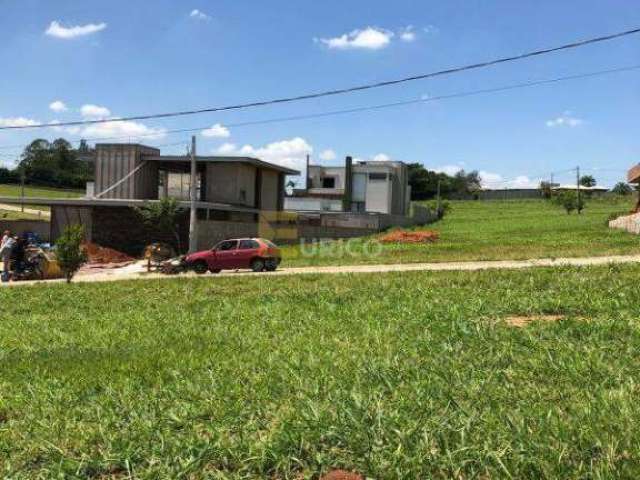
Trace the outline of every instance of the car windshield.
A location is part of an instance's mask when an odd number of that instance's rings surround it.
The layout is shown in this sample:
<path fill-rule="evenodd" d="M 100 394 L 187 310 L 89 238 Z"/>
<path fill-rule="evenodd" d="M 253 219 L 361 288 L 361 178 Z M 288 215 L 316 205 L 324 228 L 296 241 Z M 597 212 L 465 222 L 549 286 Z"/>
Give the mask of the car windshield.
<path fill-rule="evenodd" d="M 265 239 L 261 239 L 261 241 L 267 245 L 268 247 L 273 248 L 277 248 L 277 247 L 274 243 L 269 240 Z"/>
<path fill-rule="evenodd" d="M 221 251 L 225 251 L 232 250 L 236 248 L 237 242 L 236 240 L 229 240 L 221 242 L 215 247 L 216 250 Z"/>

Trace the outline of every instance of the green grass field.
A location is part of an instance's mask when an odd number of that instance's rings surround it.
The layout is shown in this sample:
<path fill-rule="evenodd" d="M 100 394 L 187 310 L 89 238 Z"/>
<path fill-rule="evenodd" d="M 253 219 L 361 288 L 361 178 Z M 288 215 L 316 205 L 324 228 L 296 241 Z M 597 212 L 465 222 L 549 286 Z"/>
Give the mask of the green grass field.
<path fill-rule="evenodd" d="M 607 220 L 612 213 L 629 212 L 633 205 L 633 198 L 614 198 L 588 200 L 586 211 L 581 215 L 574 214 L 568 215 L 560 207 L 543 200 L 499 201 L 453 201 L 448 215 L 441 221 L 423 228 L 437 230 L 442 237 L 437 243 L 412 245 L 385 244 L 380 251 L 372 242 L 376 236 L 357 240 L 330 243 L 327 247 L 302 248 L 298 245 L 282 248 L 285 265 L 289 266 L 378 263 L 441 262 L 451 261 L 492 260 L 594 256 L 640 253 L 640 238 L 619 230 L 612 230 L 607 227 Z"/>
<path fill-rule="evenodd" d="M 25 189 L 25 197 L 50 198 L 75 198 L 83 196 L 85 192 L 83 190 L 63 189 L 26 186 Z M 21 186 L 12 184 L 0 184 L 0 197 L 21 197 Z"/>
<path fill-rule="evenodd" d="M 355 470 L 376 479 L 454 478 L 638 478 L 640 474 L 640 445 L 638 441 L 640 365 L 640 265 L 582 269 L 540 269 L 527 271 L 311 276 L 272 278 L 206 278 L 0 289 L 0 465 L 6 478 L 142 478 L 317 479 L 320 473 L 338 467 Z M 566 318 L 515 329 L 503 321 L 508 315 L 559 314 Z"/>

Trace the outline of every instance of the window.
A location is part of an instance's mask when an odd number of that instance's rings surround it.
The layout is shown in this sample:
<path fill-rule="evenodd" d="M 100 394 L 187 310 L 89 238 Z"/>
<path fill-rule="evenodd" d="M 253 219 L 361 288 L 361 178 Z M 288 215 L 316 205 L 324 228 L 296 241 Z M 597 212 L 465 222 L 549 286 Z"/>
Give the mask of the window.
<path fill-rule="evenodd" d="M 247 195 L 246 190 L 240 190 L 239 194 L 240 200 L 241 202 L 245 202 L 247 197 Z"/>
<path fill-rule="evenodd" d="M 277 248 L 275 244 L 269 240 L 265 239 L 261 239 L 268 247 L 273 248 Z"/>
<path fill-rule="evenodd" d="M 220 243 L 216 246 L 216 250 L 223 251 L 227 251 L 236 249 L 238 241 L 234 240 L 228 240 Z"/>
<path fill-rule="evenodd" d="M 387 174 L 385 173 L 369 173 L 369 180 L 370 182 L 375 181 L 386 181 L 387 179 Z"/>
<path fill-rule="evenodd" d="M 322 179 L 322 188 L 331 188 L 331 189 L 335 188 L 335 177 L 325 177 L 323 178 Z"/>
<path fill-rule="evenodd" d="M 241 240 L 238 248 L 242 250 L 251 249 L 255 249 L 259 248 L 259 245 L 257 241 L 249 239 L 250 240 Z"/>

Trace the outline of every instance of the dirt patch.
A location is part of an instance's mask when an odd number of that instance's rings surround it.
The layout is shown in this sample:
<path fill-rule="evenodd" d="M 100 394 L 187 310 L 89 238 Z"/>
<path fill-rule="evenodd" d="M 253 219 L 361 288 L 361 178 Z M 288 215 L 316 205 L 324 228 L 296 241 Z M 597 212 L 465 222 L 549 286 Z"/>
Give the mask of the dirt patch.
<path fill-rule="evenodd" d="M 320 478 L 320 480 L 364 480 L 364 477 L 361 475 L 356 473 L 343 470 L 334 470 L 329 472 L 325 475 Z"/>
<path fill-rule="evenodd" d="M 431 243 L 437 241 L 439 238 L 439 233 L 431 230 L 417 231 L 395 230 L 380 237 L 379 241 L 383 243 Z"/>
<path fill-rule="evenodd" d="M 539 315 L 517 316 L 509 316 L 504 319 L 509 326 L 521 328 L 526 326 L 533 322 L 556 322 L 564 319 L 566 317 L 562 315 L 553 314 L 548 315 Z"/>
<path fill-rule="evenodd" d="M 121 264 L 134 261 L 135 259 L 126 254 L 110 248 L 100 246 L 93 243 L 83 243 L 83 248 L 87 255 L 89 264 Z"/>

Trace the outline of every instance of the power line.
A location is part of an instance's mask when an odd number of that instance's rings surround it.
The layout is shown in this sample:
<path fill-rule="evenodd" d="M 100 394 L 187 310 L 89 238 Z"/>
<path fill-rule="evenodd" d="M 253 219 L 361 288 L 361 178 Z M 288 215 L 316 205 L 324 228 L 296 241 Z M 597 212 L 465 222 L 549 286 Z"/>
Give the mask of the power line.
<path fill-rule="evenodd" d="M 229 128 L 237 128 L 250 126 L 327 117 L 338 115 L 356 113 L 410 105 L 450 99 L 461 98 L 484 94 L 495 93 L 517 89 L 556 83 L 564 81 L 580 79 L 631 71 L 640 69 L 640 64 L 603 70 L 534 81 L 526 82 L 491 88 L 475 90 L 409 100 L 337 110 L 292 116 L 226 124 L 224 125 Z M 72 143 L 79 143 L 83 140 L 88 142 L 99 141 L 129 139 L 137 139 L 157 137 L 159 133 L 131 136 L 84 138 L 69 141 Z M 205 126 L 166 130 L 161 133 L 165 134 L 172 134 L 192 132 L 207 129 L 209 125 Z M 12 146 L 0 146 L 0 149 L 21 149 L 26 145 L 14 145 Z M 171 144 L 156 145 L 157 148 L 185 144 L 184 141 Z M 9 156 L 14 154 L 0 153 L 0 155 Z"/>
<path fill-rule="evenodd" d="M 118 122 L 175 117 L 242 109 L 293 102 L 323 97 L 340 95 L 384 87 L 463 72 L 515 61 L 560 51 L 577 48 L 588 45 L 611 40 L 640 33 L 640 28 L 633 29 L 574 42 L 554 47 L 532 51 L 514 56 L 504 57 L 488 61 L 456 67 L 429 73 L 385 81 L 356 86 L 275 99 L 245 103 L 233 105 L 155 114 L 147 114 L 137 115 L 115 119 L 87 120 L 55 123 L 56 127 L 87 125 L 111 122 Z M 48 124 L 33 124 L 35 125 L 3 126 L 0 130 L 34 129 L 52 127 Z"/>

